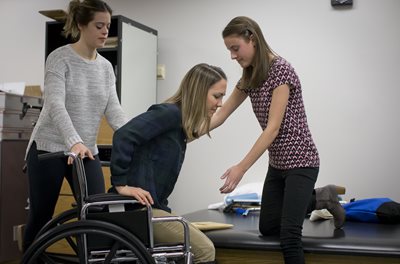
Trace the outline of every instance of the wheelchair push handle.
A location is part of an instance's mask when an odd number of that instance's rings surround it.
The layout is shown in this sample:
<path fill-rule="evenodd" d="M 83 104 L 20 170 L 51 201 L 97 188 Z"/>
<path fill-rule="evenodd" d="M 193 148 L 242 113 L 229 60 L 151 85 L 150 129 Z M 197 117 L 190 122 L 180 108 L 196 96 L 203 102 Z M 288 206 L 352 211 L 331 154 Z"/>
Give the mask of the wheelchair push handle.
<path fill-rule="evenodd" d="M 66 151 L 57 151 L 59 152 L 54 152 L 39 154 L 38 157 L 39 161 L 42 161 L 52 159 L 61 158 L 70 156 L 74 158 L 74 159 L 78 156 L 75 153 Z"/>
<path fill-rule="evenodd" d="M 79 156 L 75 154 L 76 153 L 65 151 L 60 151 L 56 152 L 52 152 L 40 154 L 38 154 L 38 159 L 39 161 L 43 161 L 53 159 L 67 157 L 72 157 L 74 160 Z M 25 163 L 22 169 L 22 172 L 25 173 L 27 172 L 27 164 Z"/>

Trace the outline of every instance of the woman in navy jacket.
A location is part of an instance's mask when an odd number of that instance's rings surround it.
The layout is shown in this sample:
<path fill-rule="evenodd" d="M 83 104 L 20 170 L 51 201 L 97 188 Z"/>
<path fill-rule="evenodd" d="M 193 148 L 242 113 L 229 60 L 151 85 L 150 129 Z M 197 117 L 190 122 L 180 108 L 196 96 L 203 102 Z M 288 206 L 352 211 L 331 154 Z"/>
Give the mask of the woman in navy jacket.
<path fill-rule="evenodd" d="M 177 93 L 163 103 L 152 105 L 147 112 L 141 114 L 131 120 L 125 125 L 116 131 L 113 138 L 113 149 L 111 159 L 111 177 L 112 183 L 118 193 L 135 197 L 140 203 L 153 205 L 153 216 L 162 216 L 171 215 L 171 210 L 168 206 L 168 198 L 173 190 L 184 160 L 187 142 L 198 138 L 200 131 L 209 131 L 211 117 L 222 104 L 222 99 L 226 91 L 226 76 L 220 68 L 206 64 L 197 64 L 184 77 Z M 190 225 L 190 241 L 195 263 L 215 263 L 215 250 L 212 242 L 199 230 Z M 155 242 L 159 243 L 179 241 L 183 239 L 182 226 L 178 223 L 156 223 L 154 227 Z"/>

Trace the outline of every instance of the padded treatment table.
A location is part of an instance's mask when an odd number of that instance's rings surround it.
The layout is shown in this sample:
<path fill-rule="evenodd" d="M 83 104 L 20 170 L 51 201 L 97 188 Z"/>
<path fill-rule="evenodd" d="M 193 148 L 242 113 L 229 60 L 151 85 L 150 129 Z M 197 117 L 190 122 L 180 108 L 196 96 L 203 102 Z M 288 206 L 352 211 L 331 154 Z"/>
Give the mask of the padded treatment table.
<path fill-rule="evenodd" d="M 342 229 L 334 229 L 333 220 L 325 220 L 314 222 L 305 219 L 303 226 L 303 246 L 307 264 L 319 263 L 330 264 L 350 263 L 365 264 L 400 264 L 400 224 L 392 225 L 352 222 L 346 222 Z M 204 232 L 213 242 L 215 246 L 218 264 L 237 264 L 283 263 L 283 259 L 279 244 L 279 238 L 271 236 L 261 236 L 258 230 L 259 212 L 250 212 L 247 216 L 237 215 L 216 210 L 209 210 L 205 209 L 184 215 L 186 219 L 192 222 L 201 222 L 206 221 L 233 224 L 234 228 L 208 231 Z"/>

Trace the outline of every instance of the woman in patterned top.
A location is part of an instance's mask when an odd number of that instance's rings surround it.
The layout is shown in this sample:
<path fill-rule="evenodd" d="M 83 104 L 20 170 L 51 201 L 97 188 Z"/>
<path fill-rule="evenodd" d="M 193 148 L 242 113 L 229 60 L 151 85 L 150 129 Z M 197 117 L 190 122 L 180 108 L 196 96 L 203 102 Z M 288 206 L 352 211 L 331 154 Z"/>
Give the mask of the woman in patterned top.
<path fill-rule="evenodd" d="M 241 161 L 227 170 L 220 178 L 226 180 L 220 189 L 221 193 L 229 193 L 235 189 L 247 170 L 253 165 L 267 149 L 269 153 L 269 166 L 263 189 L 260 217 L 259 230 L 264 235 L 274 235 L 279 234 L 284 257 L 286 263 L 304 263 L 304 255 L 301 241 L 303 221 L 307 213 L 315 209 L 327 208 L 334 217 L 336 227 L 340 228 L 345 220 L 345 213 L 338 200 L 337 194 L 344 192 L 344 188 L 332 185 L 313 190 L 318 175 L 320 162 L 318 152 L 310 133 L 304 108 L 300 81 L 293 67 L 283 58 L 274 53 L 265 40 L 261 30 L 257 23 L 248 17 L 236 17 L 229 22 L 222 33 L 225 45 L 230 52 L 232 59 L 236 60 L 243 69 L 242 76 L 233 92 L 217 113 L 212 118 L 211 129 L 220 126 L 236 108 L 249 96 L 254 112 L 263 131 L 251 149 Z"/>

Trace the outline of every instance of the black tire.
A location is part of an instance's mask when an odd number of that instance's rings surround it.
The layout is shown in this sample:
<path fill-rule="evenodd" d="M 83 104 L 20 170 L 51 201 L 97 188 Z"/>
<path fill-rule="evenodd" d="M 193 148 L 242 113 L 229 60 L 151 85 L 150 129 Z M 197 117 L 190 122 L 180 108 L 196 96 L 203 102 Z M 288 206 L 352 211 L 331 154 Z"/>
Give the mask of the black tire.
<path fill-rule="evenodd" d="M 82 244 L 82 237 L 93 236 L 103 238 L 97 241 L 107 240 L 109 245 L 106 259 L 96 263 L 111 263 L 111 259 L 114 259 L 117 255 L 121 257 L 118 252 L 123 252 L 125 260 L 129 260 L 129 263 L 151 264 L 155 263 L 151 255 L 141 241 L 137 237 L 118 226 L 105 222 L 93 220 L 83 220 L 79 221 L 66 223 L 49 230 L 38 237 L 25 253 L 20 264 L 43 263 L 88 263 L 88 259 L 85 256 Z M 71 254 L 65 255 L 57 254 L 49 252 L 48 249 L 65 238 L 69 243 Z M 92 250 L 88 250 L 88 255 L 92 262 L 95 262 L 92 258 Z M 94 238 L 92 242 L 96 242 Z"/>
<path fill-rule="evenodd" d="M 48 222 L 42 228 L 36 236 L 36 238 L 40 237 L 43 234 L 49 230 L 54 228 L 62 224 L 75 220 L 77 220 L 77 214 L 78 216 L 77 209 L 78 208 L 73 208 L 59 214 Z"/>

